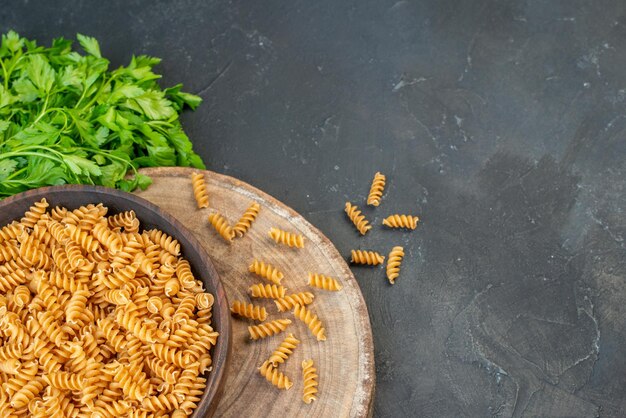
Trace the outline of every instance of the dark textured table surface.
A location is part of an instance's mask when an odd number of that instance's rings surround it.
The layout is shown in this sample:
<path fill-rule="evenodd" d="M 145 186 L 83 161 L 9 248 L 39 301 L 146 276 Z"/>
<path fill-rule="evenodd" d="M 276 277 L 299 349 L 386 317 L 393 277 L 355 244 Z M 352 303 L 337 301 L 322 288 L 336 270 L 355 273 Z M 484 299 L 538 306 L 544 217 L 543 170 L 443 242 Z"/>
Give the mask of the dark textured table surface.
<path fill-rule="evenodd" d="M 593 2 L 576 0 L 538 1 L 253 1 L 5 2 L 0 9 L 1 30 L 12 29 L 47 43 L 53 36 L 73 37 L 77 31 L 97 37 L 114 66 L 126 63 L 134 52 L 162 56 L 163 84 L 183 82 L 188 90 L 200 94 L 206 102 L 195 112 L 184 115 L 183 123 L 210 169 L 246 180 L 293 207 L 323 231 L 344 254 L 357 247 L 387 251 L 395 244 L 404 245 L 407 254 L 400 277 L 392 288 L 378 269 L 354 269 L 369 307 L 375 342 L 377 381 L 374 416 L 485 417 L 611 417 L 626 416 L 626 214 L 626 138 L 626 2 L 615 0 Z M 376 225 L 390 212 L 418 213 L 424 222 L 413 234 L 384 230 L 378 225 L 364 238 L 359 237 L 342 212 L 346 199 L 363 204 L 372 176 L 378 169 L 388 176 L 388 186 L 380 208 L 364 212 Z"/>

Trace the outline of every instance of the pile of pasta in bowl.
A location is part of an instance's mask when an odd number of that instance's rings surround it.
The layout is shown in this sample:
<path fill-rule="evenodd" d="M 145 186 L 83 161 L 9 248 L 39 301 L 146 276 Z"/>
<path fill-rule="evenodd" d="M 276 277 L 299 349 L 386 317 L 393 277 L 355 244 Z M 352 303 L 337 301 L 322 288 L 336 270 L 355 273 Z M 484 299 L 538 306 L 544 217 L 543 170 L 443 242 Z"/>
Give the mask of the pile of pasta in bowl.
<path fill-rule="evenodd" d="M 143 231 L 139 220 L 132 211 L 107 216 L 108 209 L 101 204 L 91 204 L 72 210 L 60 207 L 50 208 L 45 198 L 33 205 L 20 221 L 15 221 L 0 228 L 0 417 L 38 416 L 43 417 L 185 417 L 193 413 L 205 389 L 207 379 L 201 375 L 211 370 L 210 348 L 216 344 L 218 333 L 210 326 L 214 298 L 193 275 L 188 261 L 181 257 L 179 242 L 157 229 Z"/>

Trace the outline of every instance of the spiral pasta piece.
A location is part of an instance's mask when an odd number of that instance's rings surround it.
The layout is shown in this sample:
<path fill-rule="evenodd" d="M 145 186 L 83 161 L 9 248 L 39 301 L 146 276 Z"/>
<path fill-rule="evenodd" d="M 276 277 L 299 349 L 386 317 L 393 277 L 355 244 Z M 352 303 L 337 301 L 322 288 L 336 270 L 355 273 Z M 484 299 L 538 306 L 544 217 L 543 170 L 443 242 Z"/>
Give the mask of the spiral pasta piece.
<path fill-rule="evenodd" d="M 386 176 L 377 171 L 374 177 L 367 200 L 367 204 L 375 207 L 379 206 L 380 202 L 385 186 Z"/>
<path fill-rule="evenodd" d="M 150 396 L 143 399 L 142 403 L 142 407 L 152 412 L 163 411 L 170 411 L 178 408 L 179 405 L 177 397 L 172 393 L 164 394 L 163 393 L 156 396 Z"/>
<path fill-rule="evenodd" d="M 249 272 L 253 273 L 261 277 L 266 279 L 275 284 L 280 285 L 281 280 L 284 278 L 284 274 L 275 267 L 268 263 L 261 261 L 255 259 L 249 267 Z"/>
<path fill-rule="evenodd" d="M 150 231 L 149 230 L 148 235 L 149 239 L 153 241 L 154 243 L 159 245 L 165 250 L 174 256 L 180 256 L 180 245 L 177 240 L 176 240 L 165 233 L 156 229 L 154 229 Z"/>
<path fill-rule="evenodd" d="M 267 317 L 267 312 L 265 307 L 261 307 L 235 300 L 232 305 L 230 309 L 232 313 L 246 318 L 255 320 L 264 321 Z"/>
<path fill-rule="evenodd" d="M 207 217 L 210 223 L 223 239 L 230 243 L 233 239 L 235 234 L 233 230 L 226 219 L 222 215 L 218 213 L 212 213 Z"/>
<path fill-rule="evenodd" d="M 138 311 L 137 305 L 130 301 L 123 309 L 118 309 L 116 317 L 117 322 L 137 337 L 144 343 L 151 344 L 158 341 L 162 341 L 167 337 L 163 330 L 156 328 L 156 324 L 154 321 L 150 322 L 142 319 L 142 315 Z"/>
<path fill-rule="evenodd" d="M 55 353 L 56 346 L 51 342 L 35 337 L 33 340 L 33 352 L 38 359 L 41 366 L 46 373 L 52 373 L 60 370 L 62 366 L 57 355 Z"/>
<path fill-rule="evenodd" d="M 9 291 L 17 286 L 26 282 L 27 278 L 26 273 L 22 270 L 17 270 L 4 275 L 0 275 L 0 291 L 5 292 Z"/>
<path fill-rule="evenodd" d="M 195 199 L 197 203 L 197 208 L 209 208 L 209 200 L 205 182 L 205 174 L 196 172 L 191 174 L 192 187 Z"/>
<path fill-rule="evenodd" d="M 19 374 L 22 366 L 22 363 L 17 359 L 7 359 L 9 360 L 1 361 L 0 364 L 0 372 L 6 373 L 9 374 Z"/>
<path fill-rule="evenodd" d="M 18 236 L 20 236 L 24 231 L 24 226 L 20 223 L 16 221 L 13 222 L 0 228 L 0 243 L 11 240 L 17 240 Z"/>
<path fill-rule="evenodd" d="M 124 395 L 133 400 L 141 401 L 148 396 L 149 390 L 149 381 L 146 380 L 145 374 L 141 371 L 137 371 L 131 372 L 132 369 L 119 365 L 116 372 L 113 377 L 114 381 L 118 383 L 122 389 Z"/>
<path fill-rule="evenodd" d="M 378 265 L 383 263 L 386 257 L 375 251 L 357 250 L 351 250 L 351 261 L 353 264 L 374 265 Z"/>
<path fill-rule="evenodd" d="M 89 233 L 73 225 L 67 225 L 66 230 L 67 228 L 69 238 L 81 247 L 84 251 L 88 252 L 94 252 L 99 247 L 99 243 L 97 239 Z"/>
<path fill-rule="evenodd" d="M 123 245 L 121 239 L 108 228 L 107 224 L 103 223 L 99 223 L 94 226 L 91 232 L 95 239 L 109 251 L 114 254 L 122 249 Z"/>
<path fill-rule="evenodd" d="M 284 312 L 290 310 L 296 305 L 300 305 L 304 306 L 312 303 L 314 299 L 314 294 L 310 292 L 302 292 L 284 296 L 283 298 L 277 299 L 274 301 L 277 307 L 280 312 Z"/>
<path fill-rule="evenodd" d="M 279 319 L 268 322 L 266 322 L 256 325 L 252 326 L 248 326 L 249 335 L 252 340 L 256 340 L 261 338 L 265 338 L 279 333 L 285 330 L 290 323 L 291 325 L 291 320 L 287 319 Z"/>
<path fill-rule="evenodd" d="M 21 220 L 22 225 L 28 228 L 33 228 L 41 218 L 46 212 L 49 205 L 46 199 L 42 198 L 39 202 L 35 202 L 33 206 L 26 212 Z"/>
<path fill-rule="evenodd" d="M 102 331 L 106 339 L 111 345 L 115 350 L 116 352 L 121 353 L 125 351 L 126 341 L 124 336 L 118 325 L 110 318 L 106 318 L 97 320 L 97 324 L 98 328 Z"/>
<path fill-rule="evenodd" d="M 48 384 L 58 389 L 78 391 L 81 390 L 85 383 L 83 378 L 77 374 L 76 374 L 61 371 L 53 373 L 45 374 L 43 377 Z"/>
<path fill-rule="evenodd" d="M 32 234 L 27 240 L 20 245 L 19 254 L 22 261 L 32 268 L 45 269 L 51 268 L 52 262 L 48 254 L 41 249 L 42 247 L 41 243 Z"/>
<path fill-rule="evenodd" d="M 172 317 L 173 321 L 177 323 L 187 322 L 192 315 L 196 307 L 195 296 L 190 295 L 186 296 L 181 300 Z"/>
<path fill-rule="evenodd" d="M 140 225 L 140 221 L 138 220 L 134 211 L 130 209 L 130 211 L 121 212 L 115 215 L 109 216 L 107 220 L 109 228 L 113 230 L 123 228 L 124 232 L 138 232 Z"/>
<path fill-rule="evenodd" d="M 383 225 L 392 228 L 403 228 L 415 230 L 419 221 L 419 217 L 417 216 L 401 214 L 395 214 L 389 216 L 382 221 Z"/>
<path fill-rule="evenodd" d="M 66 217 L 67 213 L 68 212 L 66 208 L 57 206 L 50 210 L 50 216 L 52 220 L 59 222 L 64 218 Z"/>
<path fill-rule="evenodd" d="M 289 232 L 273 227 L 269 230 L 269 235 L 276 243 L 285 245 L 291 247 L 304 248 L 304 237 L 301 235 Z"/>
<path fill-rule="evenodd" d="M 13 293 L 13 297 L 15 304 L 19 307 L 23 307 L 29 304 L 31 300 L 31 295 L 30 291 L 27 286 L 19 285 L 14 289 Z"/>
<path fill-rule="evenodd" d="M 79 245 L 73 242 L 67 242 L 67 244 L 63 247 L 65 250 L 67 258 L 69 261 L 71 268 L 75 269 L 86 263 L 86 261 L 83 256 Z"/>
<path fill-rule="evenodd" d="M 19 409 L 27 406 L 29 402 L 39 395 L 38 394 L 42 392 L 45 386 L 45 382 L 42 377 L 38 376 L 30 380 L 19 390 L 12 396 L 10 403 L 11 407 Z"/>
<path fill-rule="evenodd" d="M 47 220 L 47 229 L 52 237 L 53 237 L 55 241 L 61 245 L 65 245 L 66 242 L 70 239 L 68 235 L 68 230 L 60 223 L 56 221 L 52 220 Z"/>
<path fill-rule="evenodd" d="M 70 324 L 79 324 L 82 326 L 91 320 L 90 316 L 87 313 L 86 307 L 88 299 L 91 295 L 91 292 L 86 287 L 81 289 L 77 289 L 72 295 L 65 308 L 67 322 Z"/>
<path fill-rule="evenodd" d="M 388 258 L 386 271 L 388 280 L 391 284 L 395 284 L 395 279 L 399 276 L 400 268 L 401 263 L 404 256 L 404 252 L 403 247 L 399 246 L 394 246 L 389 254 Z"/>
<path fill-rule="evenodd" d="M 10 240 L 4 242 L 0 244 L 0 263 L 7 262 L 11 260 L 19 258 L 19 249 L 15 240 Z"/>
<path fill-rule="evenodd" d="M 165 296 L 170 297 L 175 296 L 179 291 L 181 287 L 178 278 L 173 278 L 166 282 L 164 286 L 164 290 Z"/>
<path fill-rule="evenodd" d="M 256 218 L 260 209 L 260 205 L 254 201 L 247 209 L 233 228 L 233 230 L 238 237 L 242 237 L 249 229 Z"/>
<path fill-rule="evenodd" d="M 319 341 L 326 341 L 325 330 L 321 322 L 318 317 L 304 307 L 299 305 L 295 305 L 294 310 L 294 316 L 299 319 L 306 324 L 312 333 L 317 339 Z"/>
<path fill-rule="evenodd" d="M 309 271 L 309 276 L 308 285 L 314 287 L 325 290 L 330 291 L 337 291 L 342 289 L 342 287 L 336 279 L 321 274 L 315 273 L 310 273 Z"/>
<path fill-rule="evenodd" d="M 350 202 L 346 202 L 345 207 L 345 212 L 354 225 L 357 229 L 361 235 L 365 235 L 372 227 L 361 212 L 356 205 L 352 205 Z"/>
<path fill-rule="evenodd" d="M 208 293 L 199 293 L 195 295 L 196 302 L 196 306 L 200 309 L 209 309 L 213 306 L 214 302 L 214 297 L 212 294 Z"/>
<path fill-rule="evenodd" d="M 150 349 L 155 356 L 164 362 L 172 364 L 180 368 L 184 368 L 188 366 L 189 362 L 185 361 L 183 352 L 181 351 L 166 345 L 158 343 L 150 345 Z"/>
<path fill-rule="evenodd" d="M 297 345 L 301 342 L 290 333 L 273 352 L 268 361 L 275 367 L 277 367 L 279 363 L 284 363 L 293 352 Z"/>
<path fill-rule="evenodd" d="M 303 360 L 302 365 L 303 381 L 303 396 L 302 398 L 305 403 L 309 404 L 313 401 L 318 400 L 316 395 L 318 392 L 318 380 L 317 382 L 318 377 L 316 369 L 313 364 L 313 359 Z"/>
<path fill-rule="evenodd" d="M 111 289 L 105 290 L 102 296 L 105 301 L 111 304 L 116 305 L 125 305 L 131 300 L 130 293 L 127 289 L 123 288 L 116 289 Z"/>
<path fill-rule="evenodd" d="M 23 348 L 20 344 L 14 343 L 4 344 L 4 345 L 0 346 L 0 361 L 5 361 L 9 359 L 18 359 L 22 357 L 23 352 Z"/>
<path fill-rule="evenodd" d="M 199 377 L 192 383 L 191 387 L 185 395 L 185 400 L 180 404 L 180 409 L 189 414 L 196 408 L 201 399 L 203 393 L 206 386 L 206 379 Z"/>
<path fill-rule="evenodd" d="M 146 364 L 151 371 L 166 382 L 172 384 L 176 383 L 180 371 L 176 369 L 173 365 L 167 363 L 155 357 L 147 359 Z"/>
<path fill-rule="evenodd" d="M 261 284 L 255 284 L 250 287 L 249 290 L 251 297 L 258 298 L 264 298 L 279 299 L 285 297 L 286 288 L 280 285 L 272 284 L 274 285 L 259 283 Z"/>
<path fill-rule="evenodd" d="M 195 279 L 191 271 L 189 263 L 185 260 L 180 260 L 176 265 L 176 275 L 181 283 L 182 287 L 186 289 L 193 287 L 195 284 Z"/>
<path fill-rule="evenodd" d="M 279 389 L 289 390 L 293 384 L 283 373 L 279 371 L 271 365 L 269 361 L 265 361 L 259 369 L 260 374 L 264 377 L 273 385 Z"/>
<path fill-rule="evenodd" d="M 111 399 L 110 401 L 106 401 L 99 399 L 93 404 L 95 405 L 92 412 L 91 417 L 96 418 L 103 418 L 124 417 L 130 410 L 132 404 L 129 400 Z M 63 414 L 62 416 L 58 417 L 59 418 L 63 418 Z M 49 417 L 51 418 L 55 418 L 57 417 Z"/>
<path fill-rule="evenodd" d="M 69 336 L 65 330 L 59 326 L 55 319 L 53 315 L 49 310 L 44 312 L 39 312 L 37 316 L 37 320 L 41 325 L 45 333 L 48 337 L 58 348 L 69 339 Z"/>

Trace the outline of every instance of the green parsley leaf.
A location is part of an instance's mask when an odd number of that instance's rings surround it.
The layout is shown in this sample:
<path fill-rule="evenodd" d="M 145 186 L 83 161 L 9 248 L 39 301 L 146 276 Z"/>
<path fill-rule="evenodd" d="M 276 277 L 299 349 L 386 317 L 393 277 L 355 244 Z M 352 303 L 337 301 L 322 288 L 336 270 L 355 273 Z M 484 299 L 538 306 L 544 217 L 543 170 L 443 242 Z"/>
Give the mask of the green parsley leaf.
<path fill-rule="evenodd" d="M 77 38 L 80 44 L 85 51 L 85 52 L 98 58 L 102 58 L 101 54 L 99 44 L 95 38 L 87 36 L 81 34 L 77 34 Z"/>
<path fill-rule="evenodd" d="M 197 108 L 202 98 L 183 92 L 180 84 L 164 89 L 157 84 L 160 75 L 152 71 L 161 59 L 142 55 L 133 57 L 128 65 L 109 71 L 109 60 L 102 57 L 99 43 L 95 38 L 78 34 L 78 42 L 86 54 L 82 54 L 72 49 L 72 41 L 62 38 L 55 39 L 49 47 L 38 46 L 35 42 L 10 31 L 1 37 L 0 52 L 0 198 L 40 186 L 73 183 L 96 184 L 130 191 L 137 187 L 146 188 L 152 181 L 136 171 L 139 167 L 177 165 L 204 168 L 204 164 L 194 151 L 180 124 L 179 115 L 184 107 Z"/>

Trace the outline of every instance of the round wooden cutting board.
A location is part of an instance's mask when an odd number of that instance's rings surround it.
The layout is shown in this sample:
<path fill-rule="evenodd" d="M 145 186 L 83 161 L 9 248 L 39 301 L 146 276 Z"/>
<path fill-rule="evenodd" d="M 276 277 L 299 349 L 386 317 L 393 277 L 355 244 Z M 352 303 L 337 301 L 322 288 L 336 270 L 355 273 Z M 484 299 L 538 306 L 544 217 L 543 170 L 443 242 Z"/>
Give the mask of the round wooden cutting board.
<path fill-rule="evenodd" d="M 215 417 L 254 417 L 269 416 L 292 417 L 359 417 L 370 416 L 375 383 L 373 344 L 368 312 L 358 285 L 347 264 L 329 240 L 299 214 L 263 192 L 241 181 L 209 171 L 205 173 L 210 202 L 210 209 L 197 209 L 190 182 L 190 175 L 194 170 L 186 168 L 154 168 L 141 171 L 153 178 L 153 185 L 137 194 L 159 206 L 174 216 L 192 231 L 208 252 L 224 284 L 230 303 L 235 300 L 249 301 L 248 288 L 254 283 L 268 282 L 248 272 L 248 267 L 254 258 L 268 262 L 280 269 L 285 276 L 281 283 L 288 288 L 287 294 L 311 290 L 315 295 L 315 300 L 309 307 L 322 321 L 326 329 L 327 340 L 319 343 L 304 323 L 294 318 L 291 312 L 279 313 L 272 300 L 256 299 L 255 304 L 264 305 L 268 312 L 268 319 L 289 318 L 292 322 L 285 332 L 266 339 L 250 341 L 247 328 L 253 321 L 233 319 L 233 348 L 224 393 L 218 405 Z M 280 368 L 294 383 L 289 391 L 277 390 L 259 374 L 257 369 L 289 333 L 293 333 L 301 342 L 292 355 Z M 258 218 L 246 235 L 229 244 L 220 237 L 207 221 L 207 215 L 218 210 L 233 226 L 252 201 L 262 205 Z M 319 377 L 318 400 L 308 405 L 302 402 L 302 360 L 313 358 Z M 305 238 L 305 249 L 293 249 L 274 243 L 267 234 L 271 226 L 302 234 Z M 333 293 L 307 286 L 308 272 L 318 272 L 338 279 L 344 288 Z"/>

